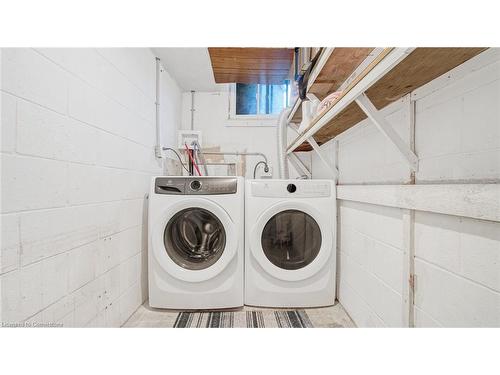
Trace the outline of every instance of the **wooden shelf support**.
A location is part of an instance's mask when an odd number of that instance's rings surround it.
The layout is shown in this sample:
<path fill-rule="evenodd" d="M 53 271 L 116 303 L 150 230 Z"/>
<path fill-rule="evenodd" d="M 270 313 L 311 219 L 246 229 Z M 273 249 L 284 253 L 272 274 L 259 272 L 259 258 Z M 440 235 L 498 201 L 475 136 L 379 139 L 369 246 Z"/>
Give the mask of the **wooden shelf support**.
<path fill-rule="evenodd" d="M 298 173 L 300 175 L 306 175 L 308 179 L 312 179 L 312 174 L 296 154 L 289 154 L 288 157 L 292 165 Z"/>
<path fill-rule="evenodd" d="M 336 167 L 331 165 L 325 158 L 322 153 L 322 151 L 317 143 L 314 139 L 315 138 L 311 137 L 307 139 L 307 141 L 311 146 L 327 169 L 332 174 L 332 178 L 336 179 L 338 176 L 338 171 Z"/>
<path fill-rule="evenodd" d="M 362 92 L 355 100 L 358 105 L 380 131 L 396 148 L 407 162 L 413 172 L 418 171 L 418 158 L 410 148 L 401 138 L 384 117 L 380 113 L 372 103 L 366 94 Z"/>

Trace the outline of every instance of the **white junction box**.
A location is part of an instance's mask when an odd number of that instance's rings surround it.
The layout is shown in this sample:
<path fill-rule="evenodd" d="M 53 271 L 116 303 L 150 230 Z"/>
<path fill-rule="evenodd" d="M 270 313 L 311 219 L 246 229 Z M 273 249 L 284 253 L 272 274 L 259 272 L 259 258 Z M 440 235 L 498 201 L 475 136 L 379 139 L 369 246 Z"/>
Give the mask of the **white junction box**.
<path fill-rule="evenodd" d="M 202 146 L 202 133 L 201 131 L 189 130 L 179 130 L 178 133 L 178 148 L 180 149 L 184 149 L 185 147 L 185 143 L 190 149 L 193 142 L 194 140 L 198 143 L 201 148 Z"/>

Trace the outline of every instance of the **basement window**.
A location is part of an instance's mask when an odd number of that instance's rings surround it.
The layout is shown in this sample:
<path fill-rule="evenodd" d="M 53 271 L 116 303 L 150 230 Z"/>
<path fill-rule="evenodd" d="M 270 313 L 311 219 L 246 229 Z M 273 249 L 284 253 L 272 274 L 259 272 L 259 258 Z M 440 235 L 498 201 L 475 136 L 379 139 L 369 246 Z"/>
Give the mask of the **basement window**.
<path fill-rule="evenodd" d="M 255 119 L 274 118 L 278 116 L 281 111 L 289 105 L 290 95 L 290 84 L 288 80 L 283 84 L 246 84 L 238 83 L 231 85 L 230 96 L 230 118 L 237 119 Z"/>

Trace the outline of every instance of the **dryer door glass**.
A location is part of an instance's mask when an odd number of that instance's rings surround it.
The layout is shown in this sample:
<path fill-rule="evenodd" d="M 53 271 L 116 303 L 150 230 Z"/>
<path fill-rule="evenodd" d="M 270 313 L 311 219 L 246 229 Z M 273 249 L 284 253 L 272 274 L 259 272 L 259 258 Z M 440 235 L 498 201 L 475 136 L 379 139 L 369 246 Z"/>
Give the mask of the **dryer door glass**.
<path fill-rule="evenodd" d="M 264 253 L 270 262 L 283 269 L 290 270 L 296 270 L 304 267 L 311 263 L 316 257 L 320 250 L 322 241 L 320 228 L 316 221 L 309 215 L 301 211 L 295 210 L 286 210 L 274 215 L 266 224 L 263 230 L 262 235 L 261 242 Z"/>
<path fill-rule="evenodd" d="M 191 270 L 199 270 L 207 268 L 214 264 L 221 256 L 224 250 L 226 241 L 226 233 L 223 225 L 217 217 L 210 211 L 197 207 L 191 207 L 178 212 L 168 222 L 164 232 L 164 243 L 166 251 L 169 256 L 175 263 L 184 268 Z"/>

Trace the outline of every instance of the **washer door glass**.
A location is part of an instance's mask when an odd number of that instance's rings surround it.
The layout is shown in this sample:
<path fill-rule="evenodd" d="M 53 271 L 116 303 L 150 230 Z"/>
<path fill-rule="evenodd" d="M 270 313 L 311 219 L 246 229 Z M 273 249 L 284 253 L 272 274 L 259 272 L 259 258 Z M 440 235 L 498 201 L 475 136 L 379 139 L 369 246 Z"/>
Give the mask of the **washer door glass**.
<path fill-rule="evenodd" d="M 316 257 L 320 251 L 322 240 L 320 227 L 317 223 L 310 215 L 298 210 L 285 210 L 273 216 L 265 225 L 262 233 L 261 244 L 265 255 L 272 264 L 283 269 L 290 270 L 296 270 L 304 267 L 311 263 Z"/>
<path fill-rule="evenodd" d="M 178 212 L 170 219 L 166 226 L 164 233 L 164 243 L 166 251 L 169 256 L 177 265 L 190 270 L 201 270 L 209 267 L 215 263 L 221 256 L 224 250 L 226 241 L 226 235 L 224 227 L 220 220 L 211 212 L 205 209 L 197 207 L 191 207 Z"/>

